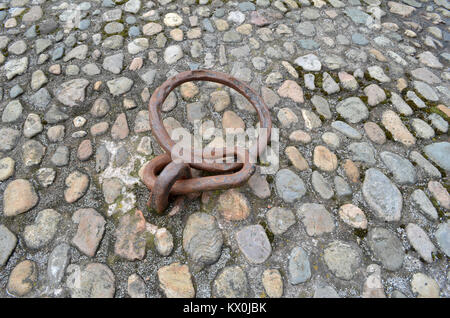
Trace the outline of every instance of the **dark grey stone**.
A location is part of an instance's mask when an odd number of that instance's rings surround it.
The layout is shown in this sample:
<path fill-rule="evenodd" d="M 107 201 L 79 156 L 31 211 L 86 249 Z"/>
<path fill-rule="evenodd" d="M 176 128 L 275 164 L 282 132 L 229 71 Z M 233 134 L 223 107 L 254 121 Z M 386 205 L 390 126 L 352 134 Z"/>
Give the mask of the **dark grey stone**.
<path fill-rule="evenodd" d="M 9 257 L 14 250 L 16 246 L 17 242 L 17 238 L 16 237 L 7 227 L 2 224 L 0 224 L 0 267 L 6 264 L 7 261 Z"/>
<path fill-rule="evenodd" d="M 450 170 L 450 143 L 448 142 L 438 142 L 426 146 L 424 147 L 424 151 L 427 156 L 434 162 L 443 169 L 448 170 L 446 171 Z"/>
<path fill-rule="evenodd" d="M 384 228 L 379 227 L 375 227 L 370 230 L 368 234 L 368 242 L 371 249 L 377 259 L 380 260 L 384 268 L 393 271 L 399 270 L 402 266 L 405 254 L 402 244 L 400 240 L 395 234 L 388 230 Z"/>
<path fill-rule="evenodd" d="M 110 157 L 110 153 L 109 152 L 104 144 L 103 144 L 98 147 L 97 146 L 96 155 L 96 164 L 95 168 L 97 173 L 102 171 L 108 166 Z"/>
<path fill-rule="evenodd" d="M 374 168 L 370 168 L 366 172 L 362 189 L 363 195 L 368 204 L 375 212 L 378 217 L 387 221 L 396 221 L 400 220 L 403 201 L 401 193 L 397 187 L 379 170 Z"/>
<path fill-rule="evenodd" d="M 294 285 L 308 281 L 310 279 L 311 275 L 310 263 L 308 254 L 300 247 L 296 247 L 292 249 L 289 257 L 288 270 L 290 283 Z"/>
<path fill-rule="evenodd" d="M 239 247 L 242 252 L 246 257 L 250 263 L 256 264 L 260 264 L 266 261 L 270 255 L 272 250 L 271 246 L 264 229 L 261 225 L 253 225 L 247 226 L 240 230 L 236 235 L 236 239 Z"/>
<path fill-rule="evenodd" d="M 282 169 L 277 172 L 276 177 L 276 187 L 279 195 L 285 202 L 291 203 L 300 198 L 306 193 L 306 188 L 304 183 L 302 179 L 295 173 L 288 169 Z"/>

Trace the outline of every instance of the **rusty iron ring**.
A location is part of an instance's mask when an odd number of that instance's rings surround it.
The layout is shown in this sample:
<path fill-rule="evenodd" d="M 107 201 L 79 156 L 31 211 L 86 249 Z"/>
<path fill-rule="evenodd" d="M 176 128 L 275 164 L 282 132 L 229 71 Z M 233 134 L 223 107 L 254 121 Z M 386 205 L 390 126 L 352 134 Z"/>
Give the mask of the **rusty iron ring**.
<path fill-rule="evenodd" d="M 263 100 L 248 86 L 240 81 L 226 74 L 207 70 L 197 70 L 183 72 L 169 79 L 154 91 L 149 103 L 149 117 L 153 135 L 166 153 L 158 156 L 149 162 L 145 167 L 143 173 L 143 182 L 151 191 L 148 203 L 150 207 L 155 208 L 158 213 L 162 213 L 168 205 L 169 195 L 178 195 L 173 211 L 179 210 L 184 202 L 184 194 L 193 197 L 201 192 L 236 187 L 245 183 L 255 171 L 255 165 L 250 162 L 249 150 L 238 147 L 231 148 L 227 147 L 217 150 L 213 148 L 206 148 L 204 152 L 198 153 L 191 147 L 190 155 L 195 157 L 194 162 L 172 161 L 179 158 L 173 158 L 172 149 L 176 143 L 171 139 L 161 120 L 160 108 L 171 91 L 181 84 L 191 81 L 210 81 L 223 84 L 234 89 L 243 95 L 252 105 L 256 110 L 260 123 L 260 129 L 267 129 L 264 135 L 259 132 L 257 142 L 251 148 L 251 155 L 258 156 L 264 151 L 270 138 L 270 132 L 272 125 L 269 111 Z M 213 172 L 226 172 L 241 169 L 230 174 L 224 174 L 213 176 L 192 178 L 190 167 Z M 236 156 L 241 162 L 230 163 L 216 162 L 210 160 L 205 162 L 205 159 L 222 159 L 228 156 Z M 266 138 L 261 138 L 262 134 Z"/>
<path fill-rule="evenodd" d="M 176 163 L 172 161 L 163 169 L 158 177 L 155 182 L 150 195 L 150 200 L 149 205 L 154 207 L 160 214 L 168 205 L 168 201 L 170 193 L 170 190 L 176 181 L 180 179 L 185 179 L 192 178 L 191 170 L 187 164 L 181 163 Z"/>
<path fill-rule="evenodd" d="M 233 187 L 237 187 L 245 183 L 255 171 L 255 165 L 248 162 L 249 155 L 247 150 L 239 151 L 236 146 L 231 152 L 229 148 L 223 155 L 237 155 L 244 163 L 239 171 L 230 174 L 226 174 L 188 179 L 180 179 L 174 182 L 168 192 L 172 195 L 185 195 L 198 192 L 226 189 Z M 153 191 L 157 182 L 158 175 L 168 164 L 172 162 L 171 156 L 167 153 L 164 153 L 151 160 L 144 168 L 142 180 L 147 187 Z"/>
<path fill-rule="evenodd" d="M 162 122 L 160 108 L 171 91 L 183 83 L 193 81 L 209 81 L 219 83 L 234 89 L 241 94 L 250 102 L 257 112 L 260 124 L 260 129 L 267 129 L 267 138 L 263 141 L 258 135 L 258 141 L 252 147 L 256 149 L 251 149 L 250 153 L 260 155 L 266 147 L 270 139 L 270 135 L 272 126 L 270 113 L 266 105 L 262 99 L 251 87 L 231 76 L 223 73 L 207 70 L 196 70 L 182 72 L 167 80 L 154 91 L 149 102 L 149 120 L 153 135 L 164 150 L 170 154 L 175 143 L 169 135 Z M 188 163 L 190 167 L 203 170 L 219 172 L 224 172 L 238 169 L 242 167 L 242 163 L 225 164 L 221 163 L 208 163 L 204 162 L 199 163 L 195 162 Z M 191 157 L 199 156 L 192 148 L 191 150 Z M 200 157 L 204 159 L 203 152 Z"/>

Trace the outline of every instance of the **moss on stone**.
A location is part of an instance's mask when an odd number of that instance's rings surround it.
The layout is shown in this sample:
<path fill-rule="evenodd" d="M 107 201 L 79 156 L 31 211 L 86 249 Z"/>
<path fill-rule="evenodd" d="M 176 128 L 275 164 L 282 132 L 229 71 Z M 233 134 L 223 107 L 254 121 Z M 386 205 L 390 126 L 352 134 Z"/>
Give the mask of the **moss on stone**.
<path fill-rule="evenodd" d="M 368 231 L 367 229 L 363 229 L 355 228 L 353 231 L 354 235 L 362 239 L 364 239 L 367 235 Z"/>

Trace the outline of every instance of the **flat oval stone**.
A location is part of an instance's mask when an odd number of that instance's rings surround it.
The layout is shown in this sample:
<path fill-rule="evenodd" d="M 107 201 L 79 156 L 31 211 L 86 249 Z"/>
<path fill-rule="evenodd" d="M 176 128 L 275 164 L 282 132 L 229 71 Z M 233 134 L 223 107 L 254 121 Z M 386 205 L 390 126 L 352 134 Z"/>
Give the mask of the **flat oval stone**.
<path fill-rule="evenodd" d="M 183 248 L 191 260 L 200 268 L 213 263 L 219 259 L 221 252 L 223 241 L 223 236 L 221 231 L 214 216 L 209 215 L 205 213 L 195 213 L 188 217 L 185 227 L 183 231 Z"/>
<path fill-rule="evenodd" d="M 360 265 L 361 261 L 360 251 L 352 244 L 341 241 L 333 241 L 324 251 L 324 259 L 327 266 L 334 275 L 339 278 L 346 280 L 352 279 L 355 274 L 357 269 Z"/>
<path fill-rule="evenodd" d="M 0 159 L 0 181 L 3 181 L 7 179 L 13 175 L 15 171 L 15 161 L 11 158 L 9 157 L 5 157 L 5 158 Z"/>
<path fill-rule="evenodd" d="M 434 162 L 442 168 L 446 170 L 450 170 L 450 143 L 448 142 L 437 142 L 439 143 L 435 143 L 425 146 L 424 149 L 425 154 Z"/>
<path fill-rule="evenodd" d="M 35 223 L 31 225 L 27 225 L 24 230 L 23 236 L 26 243 L 28 247 L 35 249 L 39 248 L 47 244 L 53 238 L 56 233 L 58 224 L 62 216 L 56 211 L 52 209 L 46 209 L 39 212 L 36 218 Z"/>
<path fill-rule="evenodd" d="M 444 253 L 449 257 L 450 255 L 450 221 L 445 222 L 447 223 L 441 223 L 438 227 L 434 235 L 439 246 Z"/>
<path fill-rule="evenodd" d="M 400 184 L 414 184 L 416 181 L 416 173 L 414 167 L 409 160 L 398 155 L 387 151 L 385 151 L 380 153 L 380 156 L 384 163 L 388 168 L 393 175 L 396 182 Z"/>
<path fill-rule="evenodd" d="M 66 178 L 65 183 L 67 187 L 64 192 L 65 199 L 68 203 L 72 203 L 76 201 L 82 197 L 86 192 L 88 188 L 89 184 L 89 176 L 78 171 L 75 171 Z"/>
<path fill-rule="evenodd" d="M 115 276 L 109 267 L 100 263 L 88 263 L 90 264 L 80 266 L 72 264 L 67 268 L 68 277 L 67 278 L 66 284 L 70 292 L 71 298 L 110 298 L 114 297 L 115 291 Z"/>
<path fill-rule="evenodd" d="M 368 234 L 368 240 L 369 246 L 374 254 L 376 258 L 380 260 L 384 268 L 393 271 L 399 270 L 402 266 L 405 255 L 403 247 L 401 242 L 399 238 L 392 232 L 384 228 L 379 227 L 375 227 L 370 230 Z"/>
<path fill-rule="evenodd" d="M 328 182 L 322 174 L 317 171 L 313 171 L 311 179 L 311 181 L 313 188 L 320 196 L 322 198 L 327 200 L 332 198 L 334 194 L 333 187 L 332 189 L 331 183 Z"/>
<path fill-rule="evenodd" d="M 422 273 L 415 273 L 411 280 L 411 289 L 413 292 L 418 294 L 418 298 L 438 298 L 439 296 L 440 290 L 439 286 L 436 281 L 432 278 Z"/>
<path fill-rule="evenodd" d="M 336 107 L 336 111 L 350 123 L 357 123 L 368 118 L 369 112 L 366 106 L 359 97 L 349 97 L 339 103 Z"/>
<path fill-rule="evenodd" d="M 290 283 L 294 285 L 296 284 L 303 283 L 309 280 L 311 276 L 310 262 L 308 254 L 300 247 L 293 248 L 289 257 L 288 270 Z"/>
<path fill-rule="evenodd" d="M 91 208 L 84 209 L 80 209 L 75 212 L 72 217 L 73 223 L 77 224 L 77 231 L 75 235 L 72 239 L 72 244 L 77 247 L 79 251 L 91 257 L 95 256 L 95 253 L 102 238 L 103 237 L 104 229 L 106 223 L 102 215 L 95 210 Z"/>
<path fill-rule="evenodd" d="M 268 269 L 263 272 L 262 278 L 262 282 L 265 290 L 268 296 L 272 298 L 280 298 L 283 294 L 283 282 L 282 277 L 280 273 L 277 269 Z"/>
<path fill-rule="evenodd" d="M 333 128 L 343 134 L 347 137 L 352 139 L 356 139 L 358 140 L 362 138 L 362 136 L 357 130 L 346 123 L 342 121 L 335 121 L 331 123 L 332 128 Z"/>
<path fill-rule="evenodd" d="M 32 184 L 28 180 L 22 179 L 17 179 L 10 182 L 7 186 L 4 193 L 3 198 L 3 214 L 6 216 L 14 216 L 25 212 L 31 209 L 38 203 L 39 199 Z"/>
<path fill-rule="evenodd" d="M 416 139 L 409 131 L 403 123 L 400 118 L 396 113 L 391 110 L 386 110 L 382 115 L 382 123 L 388 131 L 390 131 L 395 141 L 399 141 L 405 145 L 406 147 L 410 147 L 416 143 Z"/>
<path fill-rule="evenodd" d="M 16 296 L 20 297 L 25 295 L 32 291 L 36 283 L 38 276 L 38 270 L 37 266 L 35 262 L 30 260 L 24 260 L 15 266 L 10 275 L 8 282 L 7 288 L 8 292 Z"/>
<path fill-rule="evenodd" d="M 245 195 L 235 189 L 229 189 L 220 195 L 218 201 L 218 207 L 221 214 L 225 219 L 230 220 L 236 221 L 245 219 L 250 215 L 251 209 L 249 202 Z"/>
<path fill-rule="evenodd" d="M 276 185 L 278 193 L 283 200 L 289 203 L 291 203 L 300 198 L 306 193 L 306 188 L 304 183 L 301 178 L 289 169 L 282 169 L 277 172 L 276 177 Z"/>
<path fill-rule="evenodd" d="M 20 118 L 20 117 L 22 113 L 23 109 L 22 105 L 19 100 L 13 100 L 7 104 L 3 111 L 2 116 L 2 122 L 7 123 L 13 122 Z"/>
<path fill-rule="evenodd" d="M 324 205 L 315 203 L 304 203 L 297 211 L 297 216 L 301 219 L 303 223 L 306 228 L 306 231 L 309 236 L 319 236 L 326 233 L 330 233 L 335 229 L 334 220 L 332 216 L 326 209 Z"/>
<path fill-rule="evenodd" d="M 172 264 L 162 267 L 158 270 L 158 278 L 161 288 L 164 292 L 167 298 L 191 298 L 195 296 L 195 290 L 192 281 L 192 276 L 187 265 L 182 265 L 179 263 L 172 263 Z"/>
<path fill-rule="evenodd" d="M 138 274 L 134 273 L 128 277 L 127 286 L 127 291 L 128 295 L 132 298 L 146 298 L 146 294 L 145 291 L 146 287 L 144 281 Z"/>
<path fill-rule="evenodd" d="M 9 257 L 14 250 L 16 246 L 17 242 L 17 238 L 16 237 L 7 227 L 2 224 L 0 224 L 0 266 L 1 266 L 5 265 L 8 260 Z"/>
<path fill-rule="evenodd" d="M 377 216 L 387 221 L 396 221 L 400 220 L 403 202 L 402 195 L 398 188 L 379 170 L 374 168 L 369 168 L 366 173 L 362 189 L 363 195 L 368 204 L 375 212 Z"/>
<path fill-rule="evenodd" d="M 314 147 L 313 160 L 315 166 L 324 171 L 332 171 L 336 170 L 337 166 L 337 156 L 327 148 L 321 145 Z"/>
<path fill-rule="evenodd" d="M 433 220 L 437 220 L 438 216 L 438 214 L 435 208 L 431 202 L 423 191 L 419 189 L 417 189 L 412 193 L 411 197 L 412 201 L 417 205 L 422 213 L 429 218 Z"/>
<path fill-rule="evenodd" d="M 49 256 L 47 268 L 47 276 L 49 280 L 49 284 L 52 286 L 58 285 L 62 280 L 67 266 L 68 266 L 70 259 L 70 246 L 66 243 L 61 243 L 55 247 L 52 251 Z"/>
<path fill-rule="evenodd" d="M 217 276 L 213 283 L 213 296 L 217 298 L 242 298 L 248 296 L 248 284 L 247 277 L 245 273 L 240 266 L 228 266 L 223 269 Z"/>
<path fill-rule="evenodd" d="M 307 55 L 299 57 L 294 61 L 294 63 L 300 66 L 306 71 L 320 71 L 322 65 L 320 61 L 316 55 L 312 54 L 307 54 Z"/>
<path fill-rule="evenodd" d="M 272 250 L 271 246 L 264 229 L 261 225 L 250 225 L 237 232 L 236 237 L 237 242 L 240 249 L 249 261 L 251 263 L 258 264 L 262 263 L 267 260 L 270 255 Z"/>
<path fill-rule="evenodd" d="M 367 221 L 366 217 L 364 213 L 361 209 L 356 206 L 352 204 L 346 204 L 342 206 L 341 206 L 339 210 L 339 213 L 341 220 L 355 228 L 367 229 Z"/>
<path fill-rule="evenodd" d="M 433 255 L 436 251 L 436 248 L 429 238 L 425 231 L 418 225 L 413 223 L 409 223 L 406 228 L 407 237 L 412 246 L 417 252 L 425 261 L 429 263 L 433 262 Z"/>
<path fill-rule="evenodd" d="M 285 208 L 279 207 L 273 207 L 267 212 L 266 216 L 269 228 L 275 235 L 280 235 L 287 231 L 290 227 L 296 223 L 295 215 L 293 214 L 291 210 Z"/>

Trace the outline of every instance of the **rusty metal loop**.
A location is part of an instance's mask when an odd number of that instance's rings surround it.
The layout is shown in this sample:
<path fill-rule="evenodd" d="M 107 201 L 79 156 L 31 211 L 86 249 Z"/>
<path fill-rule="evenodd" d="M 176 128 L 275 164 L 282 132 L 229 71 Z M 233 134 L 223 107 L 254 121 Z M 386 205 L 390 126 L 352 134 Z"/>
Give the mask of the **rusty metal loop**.
<path fill-rule="evenodd" d="M 246 150 L 242 151 L 236 150 L 237 146 L 232 152 L 238 156 L 243 152 L 244 152 L 240 159 L 244 161 L 244 163 L 239 171 L 229 174 L 211 176 L 196 178 L 177 180 L 172 186 L 170 190 L 170 195 L 185 195 L 196 192 L 200 192 L 231 188 L 232 187 L 237 187 L 245 183 L 255 171 L 255 165 L 244 160 L 249 158 L 248 151 Z M 154 189 L 156 183 L 158 178 L 158 173 L 163 170 L 165 166 L 169 164 L 172 160 L 169 154 L 165 153 L 151 160 L 145 167 L 143 173 L 143 183 L 150 189 Z M 224 154 L 231 155 L 230 149 Z"/>
<path fill-rule="evenodd" d="M 151 160 L 144 168 L 142 180 L 151 192 L 148 203 L 150 207 L 155 208 L 158 213 L 162 213 L 168 205 L 169 196 L 186 196 L 194 197 L 201 192 L 237 187 L 245 183 L 251 177 L 255 170 L 255 166 L 250 159 L 250 155 L 259 156 L 265 149 L 269 140 L 272 126 L 270 113 L 264 101 L 246 84 L 226 74 L 207 70 L 194 70 L 180 73 L 166 81 L 154 91 L 149 103 L 149 117 L 153 135 L 166 153 L 160 155 Z M 257 142 L 250 147 L 250 151 L 239 147 L 207 148 L 199 153 L 193 147 L 189 150 L 195 162 L 189 162 L 177 161 L 183 158 L 173 158 L 172 150 L 175 145 L 164 126 L 161 117 L 160 108 L 171 91 L 181 84 L 190 81 L 210 81 L 223 84 L 234 89 L 241 94 L 252 104 L 256 111 L 259 119 L 260 125 Z M 232 172 L 232 173 L 203 177 L 192 178 L 191 168 L 215 172 Z M 224 158 L 229 156 L 237 157 L 240 161 L 231 163 L 223 162 L 216 162 L 212 159 Z M 184 201 L 184 197 L 178 197 L 173 211 L 179 211 Z M 262 129 L 266 129 L 265 133 L 261 133 Z"/>
<path fill-rule="evenodd" d="M 260 155 L 264 150 L 270 138 L 270 133 L 272 126 L 270 113 L 266 105 L 260 96 L 250 87 L 246 84 L 227 74 L 208 70 L 195 70 L 180 73 L 167 80 L 154 91 L 149 102 L 149 116 L 150 124 L 154 136 L 163 149 L 170 155 L 175 143 L 169 135 L 162 122 L 160 108 L 171 91 L 183 83 L 191 81 L 209 81 L 219 83 L 234 89 L 245 97 L 252 105 L 256 110 L 260 123 L 260 129 L 267 129 L 266 140 L 262 140 L 258 135 L 258 141 L 253 146 L 254 149 L 250 149 L 250 153 Z M 220 163 L 190 162 L 190 166 L 197 169 L 212 171 L 227 171 L 234 170 L 241 167 L 242 163 L 231 164 L 225 165 Z M 201 155 L 203 160 L 203 154 L 198 154 L 191 148 L 191 157 L 197 157 Z"/>
<path fill-rule="evenodd" d="M 158 213 L 162 213 L 168 205 L 169 194 L 170 190 L 175 182 L 179 179 L 187 179 L 192 177 L 190 169 L 188 165 L 183 163 L 176 163 L 172 161 L 168 165 L 164 167 L 159 176 L 156 180 L 152 189 L 150 197 L 150 205 L 155 208 Z"/>

